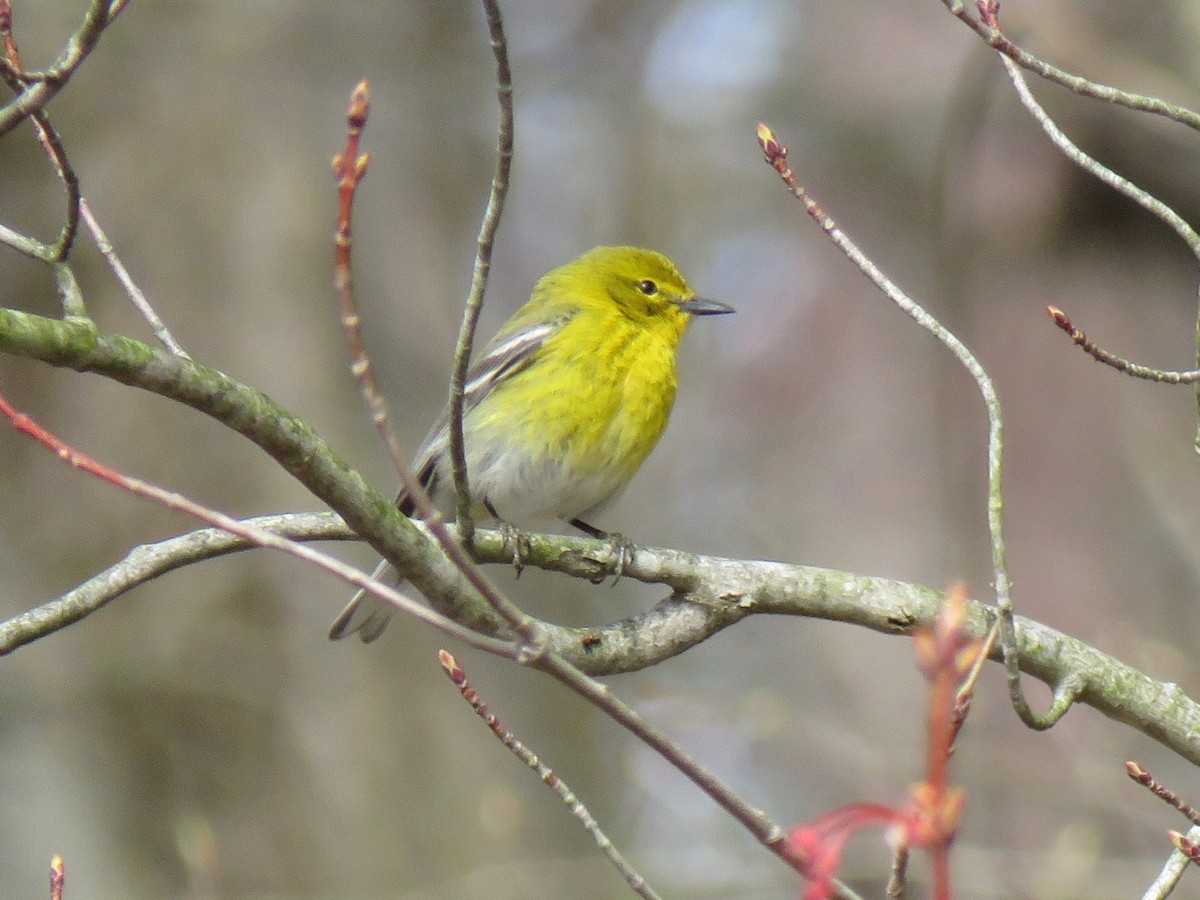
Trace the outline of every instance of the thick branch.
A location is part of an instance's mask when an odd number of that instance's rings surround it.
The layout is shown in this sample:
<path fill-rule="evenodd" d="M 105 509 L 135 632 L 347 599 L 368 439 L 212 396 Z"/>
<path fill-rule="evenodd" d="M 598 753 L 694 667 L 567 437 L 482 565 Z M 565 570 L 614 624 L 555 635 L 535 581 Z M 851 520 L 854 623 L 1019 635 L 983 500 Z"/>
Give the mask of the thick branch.
<path fill-rule="evenodd" d="M 924 586 L 826 569 L 773 562 L 731 560 L 657 548 L 638 548 L 624 576 L 672 588 L 672 594 L 648 611 L 599 628 L 568 628 L 543 622 L 550 648 L 589 675 L 610 675 L 642 669 L 674 657 L 752 614 L 800 616 L 843 622 L 894 635 L 908 635 L 915 625 L 934 621 L 943 599 L 939 592 Z M 1175 685 L 1160 682 L 1077 639 L 1019 615 L 1015 618 L 1020 669 L 1055 689 L 1066 684 L 1079 693 L 1076 700 L 1155 739 L 1194 764 L 1200 764 L 1200 706 Z M 0 625 L 0 655 L 49 632 L 46 623 L 69 604 L 73 621 L 135 586 L 182 565 L 248 548 L 248 542 L 224 532 L 208 529 L 135 549 L 127 558 L 66 595 Z M 526 564 L 592 580 L 607 572 L 608 541 L 563 536 L 530 535 Z M 355 535 L 331 513 L 255 518 L 254 524 L 300 540 L 352 539 Z M 482 530 L 476 534 L 476 553 L 481 562 L 508 563 L 512 553 L 497 530 Z M 968 631 L 973 636 L 983 636 L 991 625 L 992 608 L 974 602 L 969 606 Z M 990 657 L 999 661 L 1001 652 L 994 648 Z"/>
<path fill-rule="evenodd" d="M 204 365 L 122 336 L 99 332 L 89 323 L 56 320 L 0 308 L 0 352 L 37 359 L 55 365 L 93 373 L 176 400 L 214 418 L 253 441 L 316 496 L 344 517 L 348 524 L 383 555 L 410 575 L 408 580 L 445 615 L 488 634 L 501 632 L 500 623 L 438 547 L 397 509 L 393 501 L 370 487 L 357 472 L 345 465 L 308 423 L 283 409 L 264 394 Z"/>

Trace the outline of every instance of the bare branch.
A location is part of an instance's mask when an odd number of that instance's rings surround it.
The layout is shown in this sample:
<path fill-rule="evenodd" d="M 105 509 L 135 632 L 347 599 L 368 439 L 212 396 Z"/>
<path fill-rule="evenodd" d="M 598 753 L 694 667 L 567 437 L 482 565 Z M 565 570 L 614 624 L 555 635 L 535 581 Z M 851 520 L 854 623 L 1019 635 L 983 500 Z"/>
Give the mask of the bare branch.
<path fill-rule="evenodd" d="M 989 46 L 1021 67 L 1051 82 L 1066 88 L 1079 95 L 1097 99 L 1134 110 L 1161 116 L 1200 131 L 1200 114 L 1182 106 L 1153 97 L 1136 94 L 1098 83 L 1060 69 L 1029 53 L 1015 44 L 1002 33 L 996 16 L 999 4 L 991 0 L 983 0 L 980 19 L 970 16 L 961 0 L 941 0 L 947 9 L 975 32 Z"/>
<path fill-rule="evenodd" d="M 514 138 L 512 82 L 502 18 L 497 0 L 482 0 L 486 16 L 497 68 L 496 74 L 499 115 L 496 164 L 488 201 L 479 232 L 471 286 L 456 347 L 449 402 L 449 446 L 457 499 L 457 516 L 462 540 L 469 546 L 473 537 L 473 525 L 463 432 L 463 396 L 474 338 L 490 271 L 492 248 L 502 214 L 509 183 Z"/>
<path fill-rule="evenodd" d="M 1131 779 L 1148 790 L 1154 795 L 1180 813 L 1194 826 L 1200 826 L 1200 812 L 1177 793 L 1161 783 L 1146 770 L 1136 762 L 1128 761 L 1125 765 L 1127 773 Z"/>
<path fill-rule="evenodd" d="M 19 431 L 43 444 L 59 458 L 73 466 L 138 496 L 150 499 L 240 537 L 256 547 L 280 550 L 338 576 L 353 585 L 382 598 L 414 618 L 472 646 L 497 655 L 518 658 L 522 649 L 510 643 L 481 635 L 342 562 L 304 545 L 205 507 L 180 494 L 123 474 L 65 443 L 28 416 L 18 412 L 0 394 L 0 413 Z"/>
<path fill-rule="evenodd" d="M 1066 157 L 1100 181 L 1127 197 L 1172 228 L 1193 254 L 1200 260 L 1200 235 L 1180 216 L 1171 208 L 1148 192 L 1129 181 L 1084 152 L 1067 137 L 1033 96 L 1020 70 L 1014 62 L 1002 54 L 1000 60 L 1006 70 L 1022 104 L 1030 113 L 1053 143 Z"/>
<path fill-rule="evenodd" d="M 600 676 L 640 670 L 679 655 L 751 615 L 797 616 L 842 622 L 891 635 L 908 635 L 916 625 L 934 621 L 943 599 L 942 593 L 925 586 L 816 567 L 708 557 L 666 548 L 641 547 L 623 575 L 638 581 L 670 587 L 673 593 L 648 611 L 601 627 L 565 627 L 541 621 L 548 647 L 585 673 Z M 1034 620 L 1017 616 L 1020 670 L 1051 686 L 1072 682 L 1080 702 L 1149 736 L 1191 762 L 1200 765 L 1200 705 L 1175 684 L 1161 682 L 1081 641 Z M 77 620 L 127 590 L 175 568 L 252 547 L 251 542 L 209 528 L 133 550 L 125 559 L 62 597 L 0 624 L 0 655 L 51 632 L 37 623 L 66 614 Z M 529 534 L 527 565 L 587 579 L 606 571 L 609 542 L 583 537 Z M 354 540 L 353 531 L 331 512 L 258 517 L 248 522 L 296 540 Z M 480 562 L 507 564 L 512 556 L 499 529 L 479 531 L 475 550 Z M 994 625 L 992 608 L 972 601 L 967 610 L 968 633 L 984 638 Z M 1003 659 L 999 649 L 991 649 L 990 659 Z"/>
<path fill-rule="evenodd" d="M 534 772 L 542 782 L 552 789 L 562 802 L 592 836 L 602 852 L 636 894 L 649 900 L 656 900 L 659 896 L 646 881 L 625 859 L 602 830 L 588 809 L 567 784 L 491 712 L 486 704 L 466 679 L 466 673 L 454 657 L 442 649 L 438 656 L 444 671 L 456 686 L 469 706 L 481 718 L 503 746 Z"/>
<path fill-rule="evenodd" d="M 507 598 L 481 570 L 435 511 L 423 486 L 407 464 L 389 420 L 386 402 L 378 388 L 363 339 L 353 286 L 352 249 L 352 213 L 356 192 L 367 170 L 369 156 L 359 153 L 360 139 L 369 114 L 368 84 L 364 79 L 353 92 L 347 119 L 348 125 L 345 150 L 334 157 L 333 164 L 339 187 L 339 209 L 335 234 L 335 289 L 340 302 L 342 323 L 353 371 L 359 383 L 360 390 L 404 488 L 404 495 L 411 499 L 417 511 L 442 549 L 497 614 L 529 645 L 540 645 L 541 637 L 535 622 Z"/>
<path fill-rule="evenodd" d="M 103 33 L 124 7 L 122 0 L 92 0 L 80 26 L 68 39 L 62 52 L 54 64 L 45 71 L 24 73 L 23 78 L 27 86 L 18 96 L 0 109 L 0 137 L 6 134 L 28 117 L 43 109 L 60 91 L 96 45 Z M 7 20 L 11 25 L 11 9 L 8 0 L 0 0 L 8 13 Z"/>
<path fill-rule="evenodd" d="M 146 321 L 156 338 L 172 353 L 190 360 L 189 355 L 175 339 L 144 293 L 134 281 L 119 257 L 86 199 L 80 197 L 80 214 L 89 230 L 98 249 L 117 278 L 130 301 Z"/>
<path fill-rule="evenodd" d="M 1200 381 L 1200 368 L 1184 371 L 1169 371 L 1152 368 L 1137 364 L 1106 350 L 1090 340 L 1084 332 L 1077 328 L 1062 310 L 1054 306 L 1047 306 L 1047 313 L 1058 327 L 1070 336 L 1074 343 L 1097 361 L 1130 376 L 1163 383 L 1176 384 L 1191 384 Z"/>
<path fill-rule="evenodd" d="M 975 381 L 984 403 L 988 419 L 988 488 L 987 513 L 992 552 L 994 586 L 1001 627 L 1000 634 L 1011 701 L 1022 721 L 1030 727 L 1041 729 L 1051 726 L 1065 711 L 1057 712 L 1052 718 L 1036 716 L 1021 689 L 1015 620 L 1011 597 L 1003 529 L 1004 498 L 1002 473 L 1003 423 L 998 395 L 990 377 L 967 347 L 952 333 L 890 280 L 858 247 L 812 197 L 796 177 L 788 162 L 788 152 L 767 125 L 760 123 L 757 130 L 759 144 L 769 165 L 776 170 L 790 193 L 804 204 L 806 211 L 836 246 L 895 304 L 947 347 Z"/>

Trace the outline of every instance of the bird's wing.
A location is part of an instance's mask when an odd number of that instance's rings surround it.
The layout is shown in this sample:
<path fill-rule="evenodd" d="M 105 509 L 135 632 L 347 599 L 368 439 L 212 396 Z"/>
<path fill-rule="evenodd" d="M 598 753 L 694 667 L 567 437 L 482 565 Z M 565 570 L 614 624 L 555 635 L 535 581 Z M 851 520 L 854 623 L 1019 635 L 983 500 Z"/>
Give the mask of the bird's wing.
<path fill-rule="evenodd" d="M 547 339 L 558 332 L 570 320 L 570 315 L 563 315 L 536 324 L 497 334 L 468 371 L 464 387 L 463 416 L 467 415 L 497 386 L 527 368 Z M 449 443 L 449 412 L 447 408 L 441 415 L 423 442 L 414 462 L 413 470 L 429 495 L 435 494 L 438 464 Z M 412 514 L 402 491 L 396 502 L 406 514 Z"/>
<path fill-rule="evenodd" d="M 464 387 L 464 415 L 473 409 L 499 384 L 528 367 L 536 354 L 550 336 L 558 332 L 567 320 L 567 316 L 518 330 L 508 335 L 500 334 L 488 345 L 483 354 L 470 368 Z M 445 413 L 439 423 L 440 430 L 446 427 L 447 417 Z"/>

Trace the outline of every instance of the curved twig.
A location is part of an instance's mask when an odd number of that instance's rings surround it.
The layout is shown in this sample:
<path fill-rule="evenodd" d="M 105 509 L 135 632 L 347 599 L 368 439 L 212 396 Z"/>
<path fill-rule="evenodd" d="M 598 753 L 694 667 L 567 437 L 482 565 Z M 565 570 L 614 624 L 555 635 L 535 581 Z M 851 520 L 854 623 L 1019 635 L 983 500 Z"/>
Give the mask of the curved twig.
<path fill-rule="evenodd" d="M 1177 384 L 1192 384 L 1200 381 L 1200 369 L 1181 371 L 1173 371 L 1156 369 L 1137 364 L 1104 349 L 1088 338 L 1084 332 L 1076 327 L 1067 315 L 1060 309 L 1052 305 L 1047 307 L 1047 313 L 1058 327 L 1071 337 L 1074 343 L 1095 360 L 1130 376 L 1162 383 Z"/>
<path fill-rule="evenodd" d="M 997 4 L 992 0 L 984 0 L 984 9 L 989 11 L 986 18 L 976 19 L 969 14 L 961 0 L 941 0 L 948 10 L 976 33 L 989 46 L 1021 67 L 1036 74 L 1046 80 L 1059 85 L 1079 95 L 1107 102 L 1133 110 L 1160 116 L 1200 131 L 1200 114 L 1185 107 L 1165 101 L 1159 98 L 1141 95 L 1098 83 L 1055 67 L 1016 45 L 1002 33 L 995 18 Z"/>
<path fill-rule="evenodd" d="M 496 164 L 487 204 L 479 232 L 471 285 L 456 346 L 449 398 L 449 443 L 454 483 L 457 495 L 457 518 L 462 539 L 469 547 L 474 531 L 463 435 L 463 398 L 474 338 L 489 276 L 494 239 L 502 214 L 509 183 L 514 141 L 512 83 L 502 18 L 497 0 L 482 0 L 497 68 L 496 76 L 499 116 Z"/>
<path fill-rule="evenodd" d="M 80 26 L 68 39 L 63 51 L 53 65 L 45 71 L 24 73 L 25 87 L 18 96 L 0 109 L 0 137 L 6 134 L 28 117 L 44 108 L 62 89 L 98 42 L 104 31 L 126 5 L 122 0 L 92 0 Z"/>

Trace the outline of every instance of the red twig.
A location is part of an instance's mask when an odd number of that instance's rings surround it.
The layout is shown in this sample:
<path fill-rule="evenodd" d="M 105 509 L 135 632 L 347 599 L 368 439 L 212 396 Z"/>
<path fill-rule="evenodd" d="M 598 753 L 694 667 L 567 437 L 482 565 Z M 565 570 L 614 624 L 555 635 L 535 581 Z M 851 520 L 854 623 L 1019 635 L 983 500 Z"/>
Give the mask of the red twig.
<path fill-rule="evenodd" d="M 950 747 L 952 753 L 954 744 L 969 712 L 975 686 L 999 634 L 999 622 L 993 624 L 978 650 L 974 664 L 955 695 L 951 724 Z"/>
<path fill-rule="evenodd" d="M 352 222 L 354 201 L 369 164 L 369 154 L 359 152 L 361 138 L 369 116 L 369 82 L 364 79 L 358 83 L 352 93 L 347 116 L 347 136 L 344 150 L 333 157 L 332 164 L 338 183 L 339 202 L 334 241 L 335 263 L 334 281 L 352 372 L 358 382 L 361 394 L 407 495 L 422 518 L 433 523 L 437 518 L 426 493 L 411 471 L 392 427 L 386 403 L 379 389 L 365 343 L 354 290 L 352 259 Z"/>
<path fill-rule="evenodd" d="M 339 201 L 334 240 L 335 266 L 334 276 L 335 290 L 339 301 L 341 322 L 353 373 L 359 385 L 360 393 L 379 432 L 393 465 L 410 496 L 420 508 L 424 495 L 409 469 L 390 424 L 388 411 L 374 375 L 374 370 L 367 353 L 353 287 L 352 250 L 352 213 L 357 190 L 366 174 L 369 162 L 369 154 L 359 152 L 360 142 L 369 115 L 369 83 L 363 79 L 353 90 L 347 116 L 347 136 L 344 150 L 332 158 L 333 170 L 338 182 Z"/>
<path fill-rule="evenodd" d="M 832 894 L 833 878 L 841 864 L 844 847 L 851 835 L 867 826 L 885 826 L 896 849 L 888 896 L 903 896 L 908 848 L 923 848 L 930 854 L 935 899 L 950 900 L 949 850 L 963 809 L 964 791 L 950 784 L 948 766 L 954 743 L 981 660 L 989 645 L 987 641 L 968 638 L 966 627 L 967 596 L 963 586 L 952 588 L 934 625 L 915 629 L 914 638 L 919 667 L 929 683 L 925 779 L 913 787 L 907 808 L 874 803 L 851 803 L 790 831 L 789 840 L 806 859 L 800 870 L 808 881 L 804 900 L 824 900 Z"/>
<path fill-rule="evenodd" d="M 956 721 L 957 712 L 963 707 L 961 686 L 968 680 L 978 664 L 985 647 L 985 641 L 969 639 L 966 629 L 967 597 L 965 587 L 957 584 L 949 593 L 942 611 L 933 627 L 917 629 L 914 638 L 919 664 L 929 683 L 927 732 L 926 780 L 914 787 L 912 795 L 913 828 L 909 836 L 911 845 L 925 847 L 930 854 L 933 878 L 933 896 L 939 900 L 950 900 L 949 850 L 961 813 L 965 792 L 950 784 L 948 764 L 961 721 Z"/>
<path fill-rule="evenodd" d="M 314 549 L 202 506 L 184 496 L 120 473 L 67 444 L 45 429 L 29 416 L 14 409 L 4 395 L 0 393 L 0 413 L 19 431 L 35 439 L 71 465 L 136 495 L 151 499 L 237 536 L 256 546 L 280 550 L 338 576 L 350 583 L 386 600 L 413 617 L 479 649 L 509 658 L 518 657 L 518 649 L 510 642 L 491 638 L 477 633 L 346 564 Z"/>
<path fill-rule="evenodd" d="M 1129 777 L 1181 813 L 1194 825 L 1200 826 L 1200 812 L 1176 793 L 1160 783 L 1135 761 L 1127 761 L 1125 765 Z"/>
<path fill-rule="evenodd" d="M 339 203 L 335 241 L 335 261 L 339 289 L 350 277 L 352 207 L 356 191 L 366 173 L 369 162 L 369 154 L 359 154 L 360 140 L 369 114 L 369 83 L 364 79 L 357 84 L 352 94 L 347 117 L 347 137 L 345 149 L 333 158 L 332 164 L 339 189 Z"/>
<path fill-rule="evenodd" d="M 21 73 L 22 69 L 19 54 L 12 32 L 12 9 L 10 0 L 0 0 L 0 42 L 2 42 L 4 57 L 4 64 L 15 74 Z"/>
<path fill-rule="evenodd" d="M 426 492 L 407 464 L 389 420 L 386 404 L 379 390 L 363 341 L 353 286 L 353 272 L 351 262 L 353 205 L 357 190 L 367 170 L 369 155 L 359 153 L 360 140 L 369 114 L 369 84 L 363 79 L 353 91 L 347 117 L 347 137 L 345 149 L 334 157 L 332 162 L 339 189 L 339 208 L 335 232 L 335 289 L 339 298 L 343 328 L 351 358 L 351 367 L 392 462 L 402 481 L 404 492 L 444 552 L 494 610 L 505 619 L 530 647 L 541 643 L 536 623 L 507 599 L 474 562 L 461 543 L 453 537 L 433 507 Z"/>
<path fill-rule="evenodd" d="M 353 374 L 358 382 L 361 394 L 407 495 L 422 518 L 432 522 L 437 517 L 424 490 L 411 471 L 391 425 L 386 403 L 379 388 L 365 343 L 354 290 L 352 259 L 352 222 L 354 201 L 369 164 L 369 154 L 359 152 L 362 135 L 369 116 L 369 82 L 364 79 L 358 83 L 352 93 L 347 116 L 347 136 L 344 150 L 333 157 L 332 164 L 337 183 L 339 200 L 334 241 L 335 267 L 334 282 L 340 308 L 340 316 Z"/>
<path fill-rule="evenodd" d="M 50 880 L 51 900 L 62 900 L 65 882 L 65 870 L 63 857 L 59 854 L 52 855 L 50 867 Z"/>

